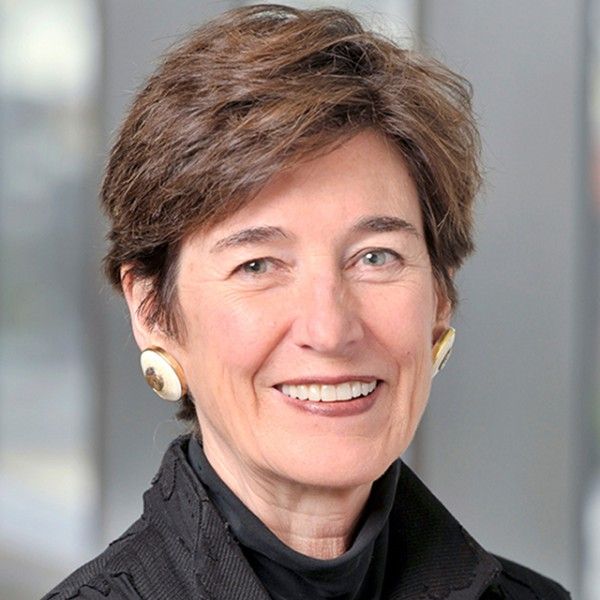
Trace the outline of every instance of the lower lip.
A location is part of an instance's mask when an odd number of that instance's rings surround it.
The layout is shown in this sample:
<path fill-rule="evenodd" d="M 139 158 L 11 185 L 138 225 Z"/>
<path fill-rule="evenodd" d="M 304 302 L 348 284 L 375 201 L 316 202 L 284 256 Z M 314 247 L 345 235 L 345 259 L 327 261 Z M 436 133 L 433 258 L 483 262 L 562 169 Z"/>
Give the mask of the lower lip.
<path fill-rule="evenodd" d="M 379 381 L 374 390 L 368 395 L 345 401 L 323 402 L 318 402 L 307 400 L 301 400 L 287 396 L 281 392 L 279 392 L 286 402 L 295 408 L 316 415 L 328 417 L 339 417 L 359 415 L 368 411 L 372 408 L 376 401 L 381 386 Z"/>

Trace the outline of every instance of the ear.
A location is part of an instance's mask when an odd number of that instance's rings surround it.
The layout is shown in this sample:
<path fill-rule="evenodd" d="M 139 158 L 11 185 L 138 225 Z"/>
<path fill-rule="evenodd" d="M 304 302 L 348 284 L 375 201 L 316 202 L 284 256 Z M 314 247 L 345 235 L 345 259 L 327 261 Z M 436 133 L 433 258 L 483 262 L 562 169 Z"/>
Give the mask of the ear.
<path fill-rule="evenodd" d="M 126 264 L 121 267 L 120 275 L 121 277 L 121 284 L 125 299 L 129 310 L 133 334 L 140 351 L 152 346 L 161 345 L 162 336 L 157 328 L 148 324 L 144 314 L 143 303 L 150 291 L 150 283 L 146 280 L 136 278 L 131 264 Z"/>

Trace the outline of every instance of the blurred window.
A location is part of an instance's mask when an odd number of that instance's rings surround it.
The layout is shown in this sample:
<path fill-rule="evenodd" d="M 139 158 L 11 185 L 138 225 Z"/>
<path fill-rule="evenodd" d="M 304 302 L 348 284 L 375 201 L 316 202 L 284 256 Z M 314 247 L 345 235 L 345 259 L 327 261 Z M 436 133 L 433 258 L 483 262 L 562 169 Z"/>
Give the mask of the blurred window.
<path fill-rule="evenodd" d="M 588 224 L 592 233 L 592 237 L 586 272 L 586 279 L 589 285 L 591 314 L 584 317 L 595 324 L 595 328 L 585 332 L 590 334 L 591 370 L 590 376 L 585 378 L 589 402 L 586 406 L 589 411 L 592 433 L 593 464 L 584 502 L 583 525 L 584 556 L 583 567 L 583 584 L 586 600 L 600 600 L 600 369 L 599 365 L 600 361 L 600 0 L 593 0 L 587 5 L 590 12 L 588 20 L 589 59 L 587 65 L 588 90 L 586 124 L 586 131 L 589 136 L 589 147 L 588 165 L 590 177 L 590 206 L 585 207 L 585 214 L 590 216 Z"/>
<path fill-rule="evenodd" d="M 94 0 L 0 0 L 0 545 L 3 586 L 10 563 L 55 564 L 58 571 L 89 551 L 92 541 L 96 478 L 90 446 L 94 400 L 91 391 L 91 371 L 86 348 L 82 280 L 89 243 L 89 203 L 97 204 L 92 172 L 97 167 L 98 139 L 94 109 L 100 56 L 98 17 Z M 31 571 L 21 577 L 36 577 Z"/>

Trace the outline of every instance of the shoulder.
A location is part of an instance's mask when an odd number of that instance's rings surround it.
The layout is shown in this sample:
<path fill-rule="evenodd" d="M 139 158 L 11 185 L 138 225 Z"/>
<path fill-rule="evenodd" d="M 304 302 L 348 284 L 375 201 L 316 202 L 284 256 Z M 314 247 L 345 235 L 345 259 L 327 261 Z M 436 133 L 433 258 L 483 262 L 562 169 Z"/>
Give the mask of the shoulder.
<path fill-rule="evenodd" d="M 173 465 L 176 445 L 183 442 L 181 438 L 173 442 L 166 453 L 159 471 L 152 481 L 152 486 L 144 493 L 144 511 L 142 516 L 118 538 L 112 542 L 100 555 L 82 566 L 44 596 L 41 600 L 139 600 L 146 597 L 155 600 L 170 600 L 174 597 L 182 597 L 181 588 L 186 585 L 189 575 L 186 569 L 189 565 L 189 545 L 183 545 L 181 537 L 176 535 L 174 527 L 167 524 L 165 518 L 165 498 L 172 498 L 176 505 L 171 511 L 181 518 L 181 513 L 175 488 L 178 479 Z"/>
<path fill-rule="evenodd" d="M 494 555 L 501 565 L 502 569 L 490 588 L 504 593 L 499 597 L 504 597 L 527 600 L 568 600 L 572 596 L 560 584 L 524 566 L 499 556 Z"/>
<path fill-rule="evenodd" d="M 137 600 L 142 598 L 136 587 L 136 575 L 144 561 L 138 550 L 140 545 L 144 546 L 148 538 L 153 536 L 144 520 L 140 519 L 135 523 L 120 537 L 114 541 L 98 556 L 75 571 L 62 582 L 44 596 L 41 600 Z"/>

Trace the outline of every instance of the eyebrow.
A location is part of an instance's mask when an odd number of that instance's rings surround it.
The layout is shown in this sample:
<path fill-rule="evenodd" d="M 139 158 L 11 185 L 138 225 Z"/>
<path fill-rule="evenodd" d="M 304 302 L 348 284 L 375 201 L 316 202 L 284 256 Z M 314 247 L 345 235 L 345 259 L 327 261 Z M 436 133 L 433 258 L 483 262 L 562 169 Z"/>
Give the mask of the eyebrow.
<path fill-rule="evenodd" d="M 230 248 L 270 242 L 279 239 L 289 239 L 289 236 L 281 228 L 274 226 L 258 226 L 241 230 L 221 239 L 214 244 L 210 251 L 212 253 L 217 253 Z M 421 237 L 415 226 L 403 219 L 397 217 L 387 216 L 368 216 L 359 220 L 351 229 L 352 233 L 406 231 L 418 237 Z"/>
<path fill-rule="evenodd" d="M 219 252 L 229 248 L 264 243 L 279 239 L 286 239 L 289 237 L 281 228 L 273 226 L 257 226 L 238 231 L 216 242 L 210 251 L 212 253 Z"/>
<path fill-rule="evenodd" d="M 421 237 L 415 226 L 402 218 L 390 216 L 368 216 L 359 220 L 352 228 L 353 233 L 374 232 L 383 232 L 406 231 L 417 237 Z"/>

